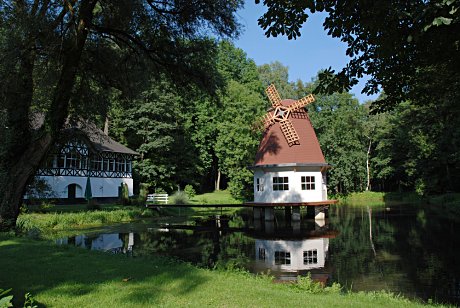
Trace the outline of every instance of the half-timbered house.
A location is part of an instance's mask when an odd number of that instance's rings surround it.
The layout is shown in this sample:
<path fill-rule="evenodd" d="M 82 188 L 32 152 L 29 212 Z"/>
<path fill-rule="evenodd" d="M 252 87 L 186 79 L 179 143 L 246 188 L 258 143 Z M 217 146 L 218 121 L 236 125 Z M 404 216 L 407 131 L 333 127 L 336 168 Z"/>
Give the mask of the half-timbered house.
<path fill-rule="evenodd" d="M 52 192 L 49 196 L 54 198 L 65 199 L 73 199 L 84 198 L 88 183 L 91 187 L 91 196 L 98 199 L 119 197 L 121 185 L 126 185 L 131 196 L 133 192 L 132 162 L 138 153 L 115 141 L 92 123 L 79 123 L 63 130 L 61 141 L 55 144 L 45 161 L 38 170 L 36 177 L 47 182 L 51 188 Z"/>

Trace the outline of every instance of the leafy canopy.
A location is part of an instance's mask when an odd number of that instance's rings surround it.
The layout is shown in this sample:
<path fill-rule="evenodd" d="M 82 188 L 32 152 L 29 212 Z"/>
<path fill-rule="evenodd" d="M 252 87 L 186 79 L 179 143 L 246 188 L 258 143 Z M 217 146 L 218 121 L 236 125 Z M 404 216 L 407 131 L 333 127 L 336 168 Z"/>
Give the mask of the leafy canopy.
<path fill-rule="evenodd" d="M 268 7 L 268 11 L 259 18 L 259 25 L 264 29 L 267 36 L 285 35 L 290 39 L 295 39 L 301 35 L 300 29 L 307 20 L 310 13 L 327 12 L 323 27 L 332 37 L 339 38 L 348 45 L 346 53 L 350 58 L 349 63 L 337 73 L 330 68 L 320 74 L 320 82 L 315 92 L 332 93 L 336 91 L 348 91 L 366 74 L 370 76 L 362 93 L 373 94 L 382 90 L 388 95 L 372 106 L 380 111 L 392 108 L 398 103 L 408 99 L 425 104 L 448 93 L 455 93 L 458 99 L 460 75 L 457 73 L 460 67 L 460 0 L 440 0 L 428 1 L 404 0 L 390 1 L 340 0 L 336 1 L 328 0 L 317 1 L 309 0 L 264 0 L 263 4 Z"/>

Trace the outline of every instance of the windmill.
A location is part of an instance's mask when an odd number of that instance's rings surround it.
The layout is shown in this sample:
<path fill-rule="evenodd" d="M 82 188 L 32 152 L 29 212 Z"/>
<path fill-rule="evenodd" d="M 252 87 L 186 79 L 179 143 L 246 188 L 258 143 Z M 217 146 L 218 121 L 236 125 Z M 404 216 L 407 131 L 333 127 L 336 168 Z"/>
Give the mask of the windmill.
<path fill-rule="evenodd" d="M 264 115 L 263 119 L 264 129 L 267 130 L 268 129 L 277 122 L 279 122 L 281 130 L 290 148 L 293 144 L 300 144 L 300 139 L 290 119 L 291 114 L 296 111 L 297 111 L 311 103 L 315 101 L 315 100 L 312 94 L 298 100 L 288 106 L 284 106 L 281 99 L 279 94 L 274 85 L 272 84 L 266 89 L 266 93 L 273 107 L 269 109 L 267 114 Z"/>

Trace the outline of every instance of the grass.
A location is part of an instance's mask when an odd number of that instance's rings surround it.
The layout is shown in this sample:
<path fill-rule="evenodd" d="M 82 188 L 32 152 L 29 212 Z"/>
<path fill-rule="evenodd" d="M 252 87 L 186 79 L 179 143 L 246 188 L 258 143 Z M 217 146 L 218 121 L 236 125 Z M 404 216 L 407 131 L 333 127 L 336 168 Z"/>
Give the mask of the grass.
<path fill-rule="evenodd" d="M 67 246 L 57 246 L 48 242 L 16 237 L 10 234 L 0 234 L 0 288 L 5 289 L 13 288 L 15 306 L 21 306 L 26 292 L 31 292 L 39 306 L 62 307 L 104 307 L 108 306 L 125 307 L 162 307 L 191 306 L 246 307 L 299 306 L 307 304 L 312 307 L 372 307 L 418 307 L 423 305 L 386 292 L 355 293 L 341 292 L 337 288 L 322 289 L 308 281 L 303 280 L 300 284 L 273 284 L 268 277 L 258 277 L 241 272 L 212 271 L 195 267 L 189 264 L 158 257 L 142 258 L 128 258 L 122 255 L 114 255 Z M 47 209 L 48 213 L 43 214 L 33 213 L 20 215 L 20 222 L 24 229 L 32 230 L 38 228 L 43 231 L 65 230 L 71 227 L 82 227 L 134 220 L 155 215 L 154 211 L 137 208 L 114 205 L 103 206 L 101 211 L 86 211 L 86 206 L 57 206 Z M 238 203 L 228 192 L 222 191 L 194 197 L 192 201 L 198 204 L 204 200 L 209 204 L 219 204 Z M 171 208 L 163 207 L 163 215 L 178 215 L 177 211 L 182 211 L 182 215 L 195 216 L 204 216 L 217 213 L 215 208 Z M 239 209 L 231 208 L 223 209 L 227 215 Z M 376 194 L 370 197 L 380 198 Z"/>
<path fill-rule="evenodd" d="M 158 216 L 157 213 L 151 210 L 139 207 L 125 207 L 114 205 L 103 206 L 101 210 L 91 211 L 87 211 L 85 206 L 75 205 L 67 205 L 63 206 L 58 206 L 48 209 L 46 213 L 31 212 L 22 214 L 18 217 L 17 224 L 18 230 L 27 233 L 39 233 L 47 238 L 54 233 L 60 231 L 86 227 L 90 227 L 124 222 L 128 222 L 144 218 Z"/>
<path fill-rule="evenodd" d="M 182 208 L 169 208 L 165 204 L 162 208 L 162 212 L 164 215 L 179 216 L 200 217 L 213 215 L 217 214 L 230 215 L 242 209 L 236 208 L 223 207 L 207 208 L 194 207 Z M 215 205 L 236 204 L 240 204 L 243 206 L 241 201 L 234 199 L 228 191 L 224 190 L 220 191 L 214 191 L 214 192 L 197 195 L 189 199 L 188 203 L 192 205 Z"/>
<path fill-rule="evenodd" d="M 351 205 L 366 205 L 370 206 L 404 204 L 429 204 L 441 206 L 460 206 L 460 193 L 452 193 L 423 197 L 413 192 L 405 192 L 401 193 L 395 192 L 379 192 L 365 191 L 367 192 L 352 193 L 345 196 L 338 196 L 339 202 Z"/>
<path fill-rule="evenodd" d="M 349 205 L 360 206 L 364 205 L 369 206 L 391 205 L 400 204 L 416 204 L 421 203 L 425 200 L 414 192 L 406 192 L 402 193 L 394 192 L 380 192 L 367 191 L 363 192 L 352 193 L 344 196 L 339 196 L 338 198 L 341 203 L 344 203 Z"/>
<path fill-rule="evenodd" d="M 240 272 L 211 271 L 197 268 L 188 264 L 161 258 L 130 258 L 120 255 L 113 255 L 66 246 L 57 246 L 50 243 L 0 234 L 0 289 L 13 288 L 14 301 L 15 306 L 20 306 L 26 292 L 31 292 L 39 305 L 53 307 L 191 307 L 213 306 L 222 307 L 272 307 L 277 306 L 290 307 L 307 305 L 312 307 L 421 307 L 421 304 L 384 292 L 358 293 L 341 292 L 336 288 L 321 290 L 310 286 L 309 282 L 304 282 L 299 285 L 287 284 L 274 284 L 266 277 L 258 277 Z"/>
<path fill-rule="evenodd" d="M 385 193 L 377 192 L 365 191 L 367 192 L 354 193 L 344 196 L 338 196 L 337 198 L 340 202 L 341 203 L 352 205 L 382 205 L 386 202 L 384 201 L 385 197 Z"/>
<path fill-rule="evenodd" d="M 230 192 L 226 190 L 221 190 L 223 191 L 215 191 L 211 193 L 207 193 L 199 195 L 197 195 L 189 200 L 193 204 L 241 204 L 242 202 L 235 199 L 231 196 Z"/>
<path fill-rule="evenodd" d="M 79 204 L 77 205 L 55 205 L 43 207 L 35 206 L 29 206 L 28 212 L 20 215 L 17 222 L 18 229 L 26 233 L 38 233 L 45 238 L 52 237 L 60 231 L 91 227 L 124 222 L 131 222 L 140 219 L 158 216 L 159 214 L 155 211 L 141 207 L 125 206 L 113 204 L 100 205 L 101 209 L 94 211 L 88 211 L 86 205 Z M 160 215 L 165 216 L 186 216 L 191 217 L 215 215 L 216 213 L 230 215 L 239 210 L 238 208 L 201 208 L 197 207 L 191 208 L 170 208 L 166 205 L 160 205 L 162 209 Z M 216 191 L 216 192 L 198 195 L 191 199 L 189 203 L 198 205 L 203 204 L 236 204 L 240 203 L 231 196 L 229 192 L 225 191 Z"/>

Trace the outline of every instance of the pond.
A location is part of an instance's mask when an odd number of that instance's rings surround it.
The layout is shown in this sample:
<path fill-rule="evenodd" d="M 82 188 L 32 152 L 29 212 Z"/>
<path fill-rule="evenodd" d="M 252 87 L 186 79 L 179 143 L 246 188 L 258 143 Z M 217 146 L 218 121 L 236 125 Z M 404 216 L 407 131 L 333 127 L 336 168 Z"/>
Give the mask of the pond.
<path fill-rule="evenodd" d="M 244 269 L 254 273 L 270 273 L 276 282 L 295 281 L 298 276 L 310 275 L 313 280 L 329 285 L 338 281 L 346 290 L 359 291 L 386 290 L 409 297 L 456 305 L 460 304 L 460 264 L 458 257 L 460 242 L 460 224 L 449 217 L 443 217 L 433 208 L 420 206 L 372 207 L 341 206 L 331 206 L 328 220 L 321 222 L 307 218 L 304 212 L 301 222 L 294 222 L 284 218 L 284 212 L 280 211 L 272 222 L 254 221 L 251 212 L 247 209 L 231 216 L 219 215 L 179 221 L 175 219 L 168 223 L 155 221 L 113 227 L 101 233 L 84 232 L 78 235 L 56 240 L 60 244 L 68 244 L 94 250 L 101 250 L 113 253 L 122 253 L 132 257 L 159 255 L 169 256 L 208 268 L 233 268 Z"/>

